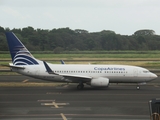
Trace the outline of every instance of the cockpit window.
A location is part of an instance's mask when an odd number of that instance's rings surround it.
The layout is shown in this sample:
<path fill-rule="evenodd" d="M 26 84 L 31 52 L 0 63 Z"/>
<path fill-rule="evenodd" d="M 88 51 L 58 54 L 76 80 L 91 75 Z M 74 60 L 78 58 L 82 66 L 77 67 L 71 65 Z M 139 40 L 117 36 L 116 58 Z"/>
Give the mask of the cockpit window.
<path fill-rule="evenodd" d="M 149 73 L 149 71 L 143 71 L 143 73 Z"/>

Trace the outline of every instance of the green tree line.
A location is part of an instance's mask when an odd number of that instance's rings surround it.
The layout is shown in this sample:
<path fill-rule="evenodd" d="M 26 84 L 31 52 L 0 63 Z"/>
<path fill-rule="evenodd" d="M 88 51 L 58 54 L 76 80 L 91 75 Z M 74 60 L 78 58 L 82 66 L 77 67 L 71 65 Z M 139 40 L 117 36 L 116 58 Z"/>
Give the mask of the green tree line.
<path fill-rule="evenodd" d="M 113 31 L 108 30 L 104 30 L 100 32 L 95 32 L 89 33 L 88 31 L 80 29 L 72 30 L 69 28 L 62 28 L 49 30 L 43 29 L 33 29 L 35 28 L 29 26 L 21 29 L 15 29 L 17 28 L 12 29 L 0 27 L 0 51 L 8 51 L 8 47 L 5 35 L 5 31 L 10 31 L 14 32 L 17 36 L 24 44 L 29 50 L 34 51 L 54 51 L 55 53 L 59 53 L 63 51 L 96 51 L 100 50 L 104 51 L 119 50 L 138 50 L 142 51 L 149 50 L 160 50 L 160 36 L 155 34 L 155 30 L 139 30 L 129 36 L 127 35 L 123 35 L 117 34 Z"/>

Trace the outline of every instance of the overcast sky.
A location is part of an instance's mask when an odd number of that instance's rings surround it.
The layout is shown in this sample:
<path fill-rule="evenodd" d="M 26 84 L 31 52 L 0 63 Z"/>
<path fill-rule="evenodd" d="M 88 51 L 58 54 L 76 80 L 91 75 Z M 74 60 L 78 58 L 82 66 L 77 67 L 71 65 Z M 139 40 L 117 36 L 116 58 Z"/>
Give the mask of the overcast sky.
<path fill-rule="evenodd" d="M 11 29 L 14 28 L 22 28 L 26 27 L 31 26 L 36 29 L 38 28 L 51 30 L 55 28 L 63 28 L 68 27 L 73 30 L 76 29 L 84 29 L 90 32 L 99 32 L 103 30 L 110 30 L 114 31 L 118 34 L 125 35 L 131 35 L 136 31 L 142 29 L 150 29 L 155 30 L 156 34 L 160 35 L 160 0 L 0 0 L 0 26 L 5 28 L 8 27 Z"/>

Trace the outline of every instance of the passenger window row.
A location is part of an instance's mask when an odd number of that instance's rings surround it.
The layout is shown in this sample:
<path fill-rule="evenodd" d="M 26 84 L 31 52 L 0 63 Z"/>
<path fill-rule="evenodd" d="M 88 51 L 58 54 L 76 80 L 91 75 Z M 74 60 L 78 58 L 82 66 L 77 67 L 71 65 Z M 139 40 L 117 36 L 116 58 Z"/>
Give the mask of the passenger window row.
<path fill-rule="evenodd" d="M 102 73 L 102 71 L 53 71 L 56 73 Z M 123 73 L 127 73 L 127 71 L 106 71 L 103 73 L 120 73 L 118 74 Z"/>

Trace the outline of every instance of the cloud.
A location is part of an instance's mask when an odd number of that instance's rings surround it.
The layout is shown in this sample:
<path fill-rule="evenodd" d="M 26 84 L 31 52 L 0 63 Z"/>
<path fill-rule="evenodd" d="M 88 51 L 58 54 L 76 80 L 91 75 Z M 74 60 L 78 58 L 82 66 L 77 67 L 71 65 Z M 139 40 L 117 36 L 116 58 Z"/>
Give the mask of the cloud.
<path fill-rule="evenodd" d="M 13 17 L 20 17 L 21 16 L 19 12 L 9 7 L 3 7 L 2 10 L 4 13 L 9 15 Z"/>
<path fill-rule="evenodd" d="M 3 11 L 5 15 L 6 14 L 11 17 L 21 20 L 25 20 L 30 18 L 30 16 L 25 14 L 23 14 L 19 11 L 18 11 L 13 8 L 5 6 L 5 7 L 2 8 L 2 13 Z"/>
<path fill-rule="evenodd" d="M 0 13 L 2 17 L 0 19 L 2 26 L 6 27 L 7 24 L 10 27 L 18 27 L 22 28 L 28 26 L 38 27 L 43 29 L 46 28 L 50 29 L 64 27 L 69 27 L 72 29 L 85 29 L 89 31 L 100 31 L 105 29 L 109 29 L 119 33 L 128 34 L 132 34 L 137 30 L 143 28 L 148 28 L 152 29 L 156 31 L 160 31 L 158 26 L 160 19 L 159 15 L 160 13 L 160 0 L 45 0 L 39 1 L 41 0 L 0 0 L 0 2 L 2 1 L 3 3 L 0 8 Z"/>

